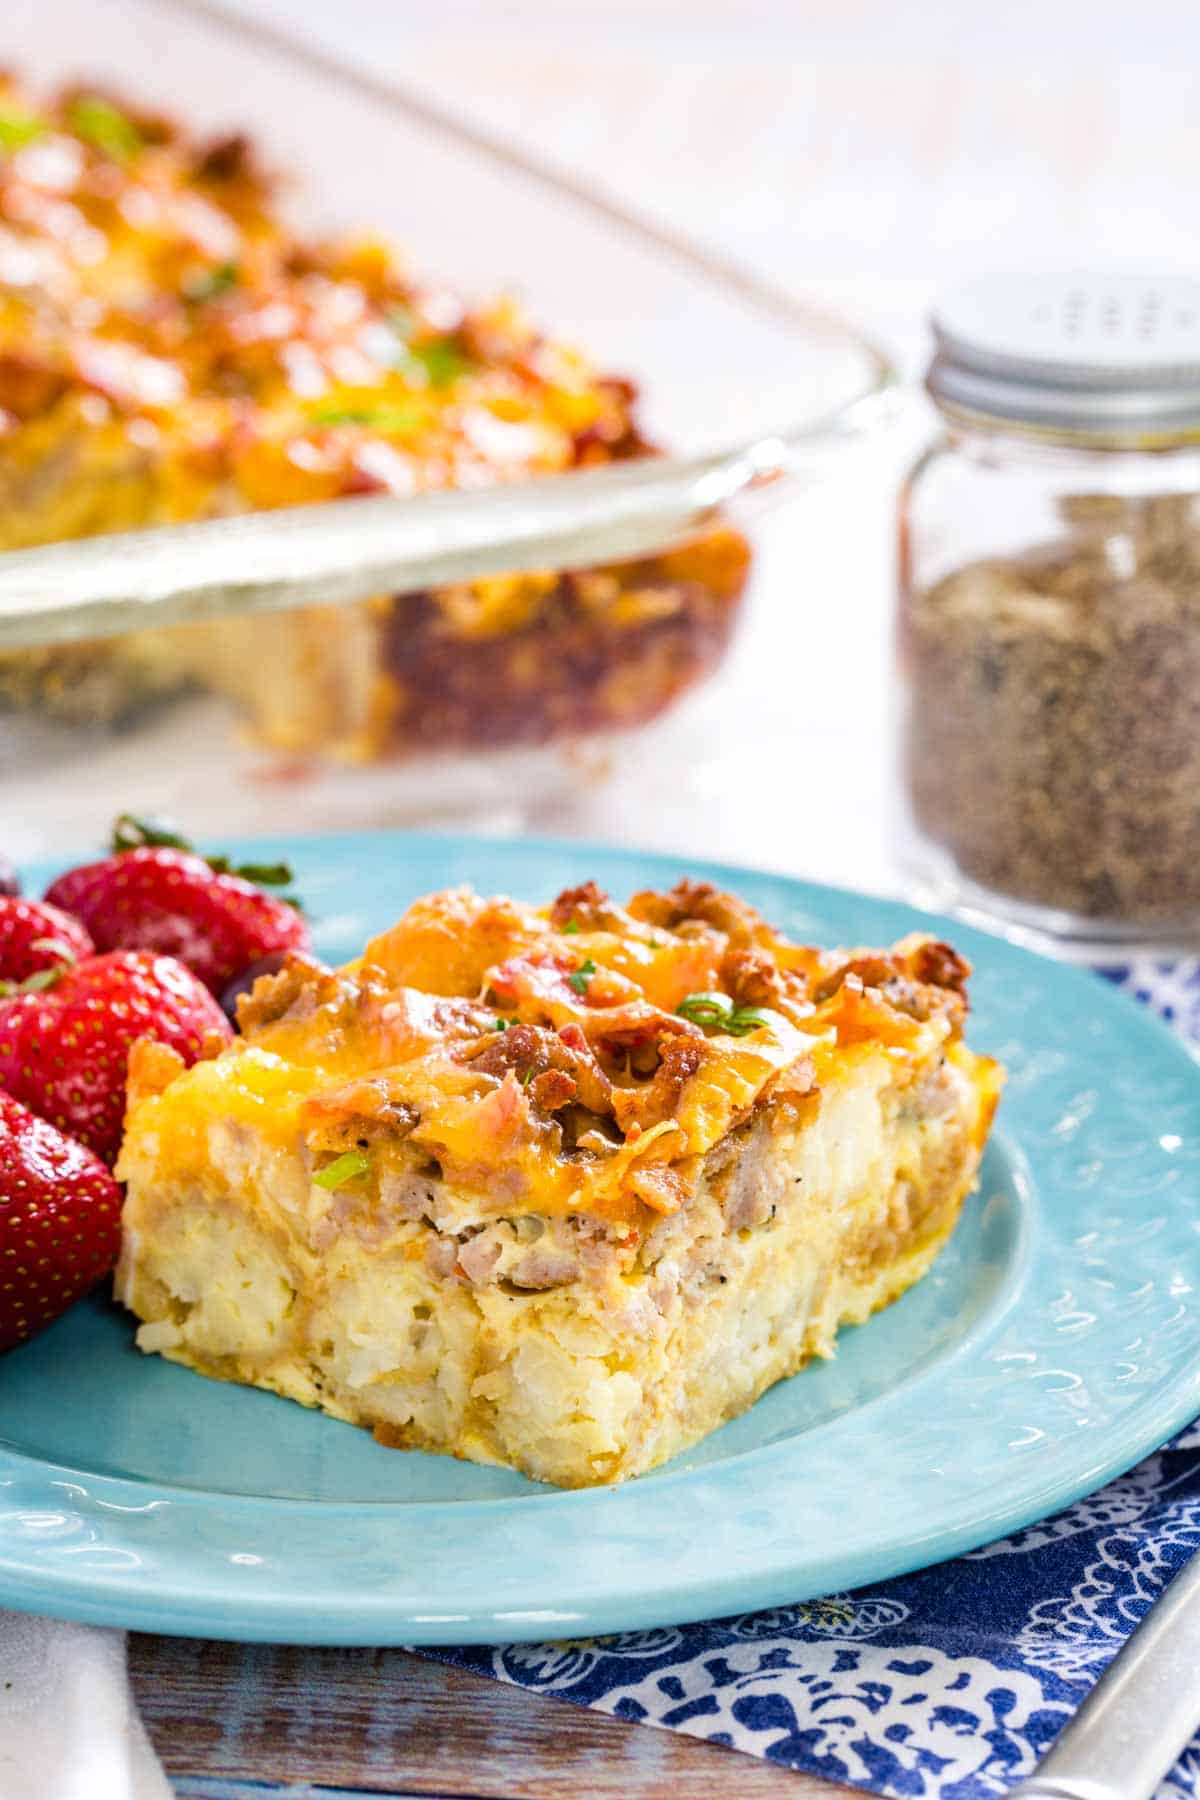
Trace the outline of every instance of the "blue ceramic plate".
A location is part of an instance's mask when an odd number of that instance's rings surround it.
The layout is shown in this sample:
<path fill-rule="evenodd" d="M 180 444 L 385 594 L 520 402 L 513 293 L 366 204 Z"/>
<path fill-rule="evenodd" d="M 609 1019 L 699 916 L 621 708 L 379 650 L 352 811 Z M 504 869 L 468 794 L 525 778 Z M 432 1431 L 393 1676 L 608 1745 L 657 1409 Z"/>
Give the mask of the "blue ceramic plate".
<path fill-rule="evenodd" d="M 608 1633 L 775 1605 L 872 1582 L 967 1550 L 1046 1514 L 1117 1475 L 1200 1410 L 1193 1305 L 1200 1278 L 1200 1073 L 1168 1031 L 1100 980 L 947 922 L 943 929 L 975 959 L 973 1042 L 1006 1062 L 1011 1077 L 979 1189 L 933 1273 L 894 1307 L 840 1339 L 838 1357 L 774 1388 L 746 1415 L 664 1469 L 618 1489 L 564 1493 L 454 1459 L 382 1449 L 367 1434 L 272 1396 L 212 1382 L 134 1350 L 130 1319 L 97 1299 L 0 1363 L 0 1604 L 149 1630 L 299 1643 L 450 1643 Z M 591 875 L 620 895 L 691 872 L 735 888 L 796 937 L 832 943 L 886 943 L 918 922 L 905 907 L 759 873 L 578 844 L 391 835 L 266 841 L 253 849 L 293 860 L 327 957 L 347 957 L 418 893 L 459 881 L 539 899 Z"/>

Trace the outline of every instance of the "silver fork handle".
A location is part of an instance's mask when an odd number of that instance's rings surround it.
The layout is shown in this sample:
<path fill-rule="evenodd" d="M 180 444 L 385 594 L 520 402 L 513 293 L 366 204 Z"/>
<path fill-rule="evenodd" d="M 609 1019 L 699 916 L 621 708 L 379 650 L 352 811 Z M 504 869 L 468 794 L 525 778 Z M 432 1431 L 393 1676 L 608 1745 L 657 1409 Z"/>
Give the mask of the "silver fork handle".
<path fill-rule="evenodd" d="M 1193 1556 L 1144 1618 L 1050 1751 L 1035 1775 L 1011 1790 L 1010 1800 L 1149 1800 L 1200 1724 L 1200 1556 Z"/>

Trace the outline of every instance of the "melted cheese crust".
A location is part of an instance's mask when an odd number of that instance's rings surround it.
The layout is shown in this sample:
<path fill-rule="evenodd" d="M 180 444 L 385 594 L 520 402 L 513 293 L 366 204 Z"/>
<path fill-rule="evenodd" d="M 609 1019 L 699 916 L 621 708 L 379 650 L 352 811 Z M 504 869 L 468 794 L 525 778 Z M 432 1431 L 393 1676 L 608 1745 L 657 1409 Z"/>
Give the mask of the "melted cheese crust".
<path fill-rule="evenodd" d="M 146 1322 L 140 1343 L 209 1373 L 268 1387 L 371 1427 L 386 1442 L 449 1450 L 570 1485 L 637 1474 L 731 1416 L 812 1354 L 829 1354 L 838 1326 L 892 1299 L 929 1267 L 972 1183 L 999 1091 L 999 1068 L 963 1044 L 966 965 L 945 945 L 917 936 L 885 952 L 826 952 L 790 943 L 739 900 L 686 881 L 669 894 L 641 893 L 621 908 L 590 883 L 539 909 L 461 889 L 423 899 L 338 973 L 296 959 L 243 1002 L 243 1041 L 187 1071 L 161 1046 L 136 1047 L 120 1175 L 129 1183 L 119 1292 Z"/>

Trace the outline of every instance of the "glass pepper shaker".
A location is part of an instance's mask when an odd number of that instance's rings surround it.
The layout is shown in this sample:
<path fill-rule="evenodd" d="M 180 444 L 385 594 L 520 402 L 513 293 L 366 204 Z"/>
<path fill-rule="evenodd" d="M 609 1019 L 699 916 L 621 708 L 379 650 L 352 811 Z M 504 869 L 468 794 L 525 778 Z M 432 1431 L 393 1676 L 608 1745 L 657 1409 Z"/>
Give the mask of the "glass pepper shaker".
<path fill-rule="evenodd" d="M 919 897 L 1053 949 L 1101 960 L 1149 948 L 1195 949 L 1200 943 L 1200 280 L 1074 275 L 983 278 L 949 297 L 933 317 L 936 349 L 926 382 L 943 427 L 905 482 L 900 499 L 898 661 L 901 858 Z"/>

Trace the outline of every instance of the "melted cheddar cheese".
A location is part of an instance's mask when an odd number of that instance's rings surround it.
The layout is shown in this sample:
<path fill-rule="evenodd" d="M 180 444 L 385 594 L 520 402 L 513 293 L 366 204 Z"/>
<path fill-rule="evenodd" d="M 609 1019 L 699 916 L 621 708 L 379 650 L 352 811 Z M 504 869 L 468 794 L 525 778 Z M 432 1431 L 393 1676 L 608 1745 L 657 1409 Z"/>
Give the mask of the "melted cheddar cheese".
<path fill-rule="evenodd" d="M 243 1042 L 187 1072 L 163 1071 L 160 1053 L 148 1051 L 133 1063 L 131 1133 L 157 1136 L 165 1162 L 179 1172 L 204 1161 L 207 1123 L 216 1115 L 281 1146 L 303 1137 L 316 1175 L 358 1146 L 363 1166 L 347 1183 L 383 1192 L 402 1170 L 434 1168 L 457 1193 L 503 1194 L 509 1213 L 590 1214 L 642 1224 L 685 1206 L 710 1152 L 771 1101 L 804 1114 L 830 1078 L 883 1051 L 898 1070 L 924 1068 L 933 1055 L 960 1056 L 966 965 L 944 945 L 916 936 L 885 954 L 830 953 L 791 944 L 744 904 L 701 884 L 683 882 L 670 894 L 642 893 L 621 908 L 590 883 L 539 909 L 457 888 L 417 902 L 356 961 L 334 974 L 296 958 L 280 975 L 261 979 L 242 1009 Z"/>

